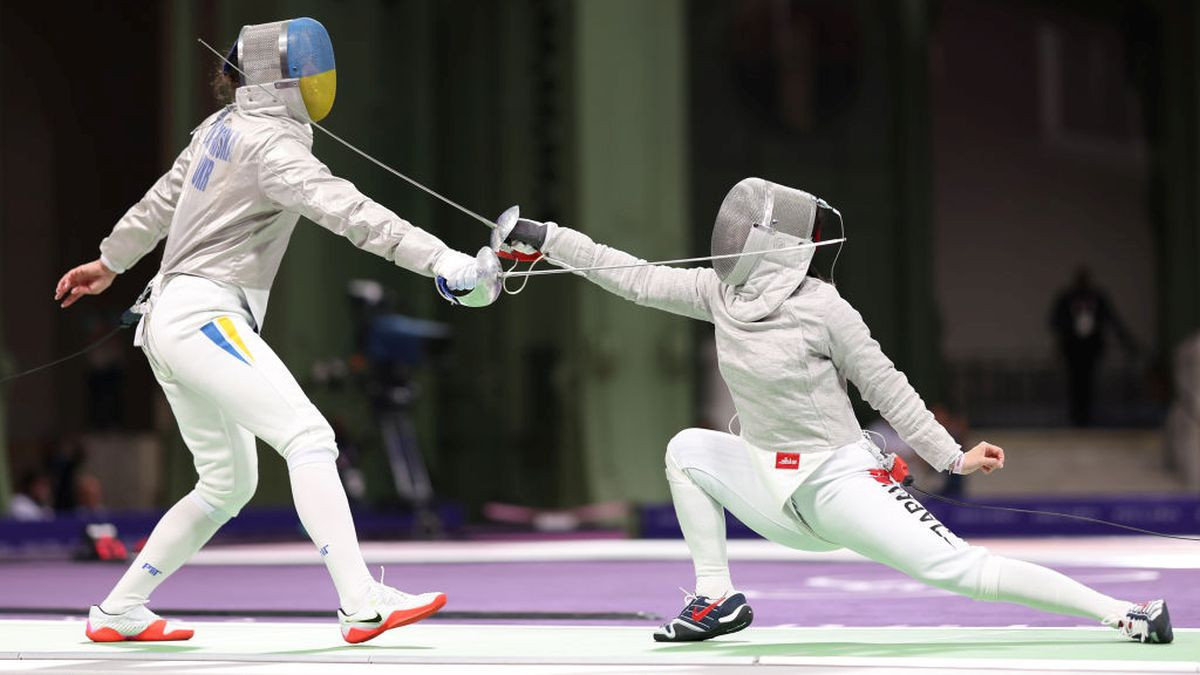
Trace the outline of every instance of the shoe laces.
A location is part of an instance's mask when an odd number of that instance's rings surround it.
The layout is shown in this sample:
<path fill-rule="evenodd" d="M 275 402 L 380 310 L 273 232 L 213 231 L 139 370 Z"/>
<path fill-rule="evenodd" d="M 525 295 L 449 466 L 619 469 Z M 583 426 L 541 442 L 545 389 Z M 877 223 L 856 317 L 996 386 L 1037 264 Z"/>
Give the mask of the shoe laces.
<path fill-rule="evenodd" d="M 684 594 L 685 600 L 685 605 L 689 606 L 698 599 L 702 597 L 693 591 L 686 590 L 682 587 L 677 587 L 680 592 Z"/>
<path fill-rule="evenodd" d="M 374 582 L 374 593 L 379 600 L 385 602 L 391 599 L 403 600 L 412 597 L 410 594 L 388 586 L 384 584 L 385 570 L 383 566 L 380 567 L 380 576 L 378 582 Z"/>

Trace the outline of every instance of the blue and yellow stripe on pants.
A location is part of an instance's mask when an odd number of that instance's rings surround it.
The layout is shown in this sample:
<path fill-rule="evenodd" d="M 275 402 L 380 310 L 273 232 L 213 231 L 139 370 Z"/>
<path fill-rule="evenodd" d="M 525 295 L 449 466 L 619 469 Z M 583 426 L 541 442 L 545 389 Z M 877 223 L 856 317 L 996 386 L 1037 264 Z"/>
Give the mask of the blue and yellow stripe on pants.
<path fill-rule="evenodd" d="M 232 320 L 225 315 L 203 325 L 200 330 L 213 342 L 219 347 L 244 363 L 249 365 L 255 360 L 239 334 Z"/>

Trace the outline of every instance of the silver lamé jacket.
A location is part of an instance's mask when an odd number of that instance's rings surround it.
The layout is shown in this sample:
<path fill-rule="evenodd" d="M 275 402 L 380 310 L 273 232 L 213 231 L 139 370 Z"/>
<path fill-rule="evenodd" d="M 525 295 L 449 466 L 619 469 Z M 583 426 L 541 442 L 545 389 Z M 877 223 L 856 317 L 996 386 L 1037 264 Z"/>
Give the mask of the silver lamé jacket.
<path fill-rule="evenodd" d="M 745 285 L 735 288 L 721 283 L 713 269 L 651 266 L 580 273 L 598 286 L 638 304 L 713 323 L 720 371 L 731 392 L 741 424 L 741 435 L 767 489 L 781 506 L 807 477 L 839 448 L 862 440 L 862 432 L 848 397 L 847 380 L 854 383 L 862 395 L 929 464 L 941 471 L 949 469 L 961 453 L 960 447 L 936 420 L 906 378 L 882 352 L 859 313 L 828 283 L 806 276 L 812 249 L 765 255 Z M 550 224 L 543 252 L 551 263 L 573 267 L 617 265 L 639 262 L 634 256 L 597 243 L 580 232 Z M 799 467 L 777 467 L 777 452 L 801 453 Z"/>
<path fill-rule="evenodd" d="M 473 260 L 360 193 L 353 184 L 332 174 L 311 152 L 313 137 L 311 126 L 290 116 L 285 106 L 261 87 L 239 87 L 235 103 L 216 112 L 193 131 L 191 141 L 171 167 L 123 217 L 100 245 L 101 259 L 111 270 L 122 273 L 155 247 L 165 236 L 167 240 L 157 281 L 184 273 L 234 285 L 242 291 L 256 322 L 261 327 L 271 286 L 299 215 L 349 239 L 356 246 L 413 271 L 432 277 Z"/>

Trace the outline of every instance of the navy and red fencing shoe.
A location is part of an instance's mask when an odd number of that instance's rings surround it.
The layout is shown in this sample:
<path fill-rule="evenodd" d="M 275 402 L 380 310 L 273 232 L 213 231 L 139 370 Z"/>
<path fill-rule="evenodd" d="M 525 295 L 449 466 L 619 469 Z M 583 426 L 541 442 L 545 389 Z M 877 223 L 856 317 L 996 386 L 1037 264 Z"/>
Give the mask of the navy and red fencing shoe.
<path fill-rule="evenodd" d="M 1160 599 L 1131 606 L 1124 616 L 1106 622 L 1118 629 L 1121 634 L 1133 640 L 1144 643 L 1155 643 L 1164 644 L 1173 642 L 1173 633 L 1169 613 L 1165 601 Z"/>
<path fill-rule="evenodd" d="M 655 631 L 654 640 L 661 642 L 673 642 L 700 641 L 739 631 L 751 625 L 753 618 L 753 612 L 744 595 L 737 593 L 713 600 L 707 597 L 688 593 L 685 606 L 679 615 Z"/>

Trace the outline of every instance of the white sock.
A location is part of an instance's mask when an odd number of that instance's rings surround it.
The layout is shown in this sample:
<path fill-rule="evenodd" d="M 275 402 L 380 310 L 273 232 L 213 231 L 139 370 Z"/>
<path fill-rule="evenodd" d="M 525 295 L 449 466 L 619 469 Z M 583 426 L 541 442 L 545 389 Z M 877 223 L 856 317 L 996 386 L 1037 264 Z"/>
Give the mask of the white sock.
<path fill-rule="evenodd" d="M 997 564 L 995 600 L 1020 603 L 1037 609 L 1056 613 L 1083 617 L 1104 621 L 1124 616 L 1131 603 L 1113 598 L 1092 589 L 1056 571 L 1024 561 L 993 556 L 992 560 Z"/>
<path fill-rule="evenodd" d="M 303 526 L 321 554 L 338 594 L 341 608 L 348 615 L 358 611 L 372 582 L 360 550 L 347 498 L 334 462 L 330 459 L 289 467 L 290 480 L 295 507 Z"/>
<path fill-rule="evenodd" d="M 207 508 L 202 499 L 193 492 L 176 503 L 158 522 L 139 555 L 99 607 L 108 614 L 120 614 L 145 604 L 149 596 L 158 585 L 187 561 L 208 541 L 221 525 L 210 517 L 211 508 Z"/>
<path fill-rule="evenodd" d="M 692 557 L 696 575 L 696 594 L 714 599 L 720 598 L 731 593 L 733 589 L 727 560 L 724 509 L 696 485 L 668 456 L 667 465 L 667 476 L 674 507 L 684 538 Z"/>

